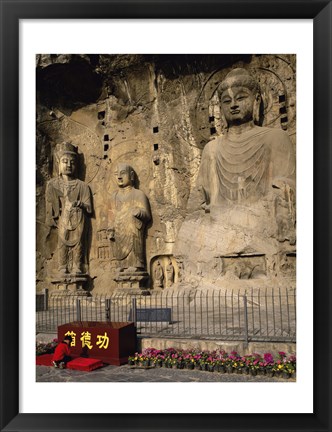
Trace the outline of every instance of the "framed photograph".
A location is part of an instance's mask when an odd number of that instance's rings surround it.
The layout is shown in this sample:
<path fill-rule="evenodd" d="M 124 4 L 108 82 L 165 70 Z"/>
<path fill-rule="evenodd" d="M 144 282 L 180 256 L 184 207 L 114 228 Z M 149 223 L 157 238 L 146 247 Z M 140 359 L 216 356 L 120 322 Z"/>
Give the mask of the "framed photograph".
<path fill-rule="evenodd" d="M 142 2 L 45 1 L 41 3 L 0 0 L 1 4 L 1 237 L 1 397 L 0 427 L 4 431 L 52 430 L 113 431 L 157 430 L 164 431 L 191 430 L 287 430 L 330 431 L 331 360 L 330 231 L 330 208 L 331 18 L 332 6 L 330 1 L 225 2 L 166 1 Z M 119 233 L 124 219 L 113 214 L 118 207 L 116 201 L 109 214 L 99 202 L 104 193 L 93 179 L 104 179 L 112 193 L 122 186 L 119 171 L 138 190 L 136 200 L 144 202 L 146 218 L 135 216 L 140 229 L 151 220 L 146 201 L 148 195 L 157 232 L 161 225 L 157 210 L 167 207 L 167 195 L 176 192 L 177 203 L 170 210 L 175 221 L 177 212 L 188 233 L 194 218 L 182 218 L 180 196 L 193 206 L 199 199 L 194 196 L 195 187 L 181 186 L 205 174 L 199 189 L 206 198 L 199 210 L 210 220 L 227 221 L 219 211 L 218 186 L 206 180 L 213 171 L 224 186 L 228 181 L 212 162 L 211 155 L 225 165 L 227 158 L 222 153 L 218 156 L 207 143 L 226 130 L 231 144 L 225 151 L 233 151 L 231 127 L 240 125 L 232 118 L 242 114 L 237 110 L 220 109 L 220 104 L 232 103 L 234 80 L 247 83 L 238 87 L 252 90 L 259 81 L 263 104 L 253 103 L 255 125 L 279 130 L 277 144 L 270 138 L 273 156 L 288 162 L 287 144 L 280 144 L 284 132 L 296 155 L 296 184 L 285 164 L 278 162 L 273 187 L 285 195 L 273 195 L 278 241 L 284 254 L 278 253 L 264 240 L 273 259 L 256 253 L 246 235 L 247 247 L 239 254 L 225 252 L 209 270 L 200 267 L 189 253 L 185 266 L 178 258 L 188 253 L 188 244 L 173 241 L 175 229 L 166 224 L 165 244 L 175 242 L 176 258 L 167 245 L 159 248 L 157 240 L 147 239 L 146 266 L 138 264 L 141 252 L 134 250 L 134 261 L 114 270 L 116 286 L 144 289 L 148 287 L 161 291 L 184 281 L 197 288 L 206 271 L 218 271 L 232 286 L 269 284 L 278 287 L 280 309 L 287 309 L 288 325 L 296 322 L 297 377 L 291 382 L 212 382 L 115 382 L 54 382 L 53 378 L 39 382 L 35 375 L 36 281 L 38 290 L 48 285 L 62 295 L 64 290 L 104 292 L 98 284 L 111 253 L 116 257 L 130 240 L 124 235 L 110 251 L 104 240 L 104 230 L 116 242 L 112 229 L 98 221 L 114 219 Z M 72 223 L 84 220 L 83 210 L 94 214 L 93 237 L 85 236 L 91 247 L 90 260 L 62 235 L 61 221 L 56 220 L 57 231 L 47 232 L 44 222 L 50 213 L 54 219 L 59 217 L 54 199 L 59 171 L 63 179 L 66 168 L 55 164 L 68 163 L 69 155 L 81 164 L 80 203 L 67 231 L 73 232 Z M 264 168 L 263 146 L 250 144 L 245 154 L 252 152 L 244 162 L 237 148 L 234 154 L 250 179 L 259 177 L 259 169 L 271 173 L 275 167 Z M 84 91 L 66 71 L 57 82 L 54 70 L 68 64 L 84 70 Z M 95 97 L 101 87 L 97 75 L 106 76 L 110 67 L 119 71 L 119 86 L 114 78 L 103 83 L 104 98 Z M 97 100 L 98 140 L 93 139 L 95 125 L 90 126 L 90 108 L 71 114 Z M 239 177 L 236 201 L 243 206 L 252 187 Z M 297 299 L 294 314 L 288 300 L 282 304 L 280 293 L 295 289 L 295 272 Z M 130 86 L 120 71 L 129 64 L 141 81 Z M 177 142 L 183 143 L 185 171 L 178 170 L 181 163 L 170 149 Z M 136 159 L 150 157 L 150 172 L 145 164 L 134 166 L 129 173 L 122 165 Z M 286 287 L 276 277 L 269 279 L 276 265 L 290 285 Z M 154 91 L 164 92 L 163 107 L 155 107 Z M 209 236 L 210 224 L 205 230 L 203 218 L 199 234 L 203 238 Z M 95 209 L 85 193 L 92 184 Z M 46 186 L 52 213 L 43 205 Z M 150 63 L 159 68 L 155 80 L 151 79 Z M 63 85 L 73 100 L 61 101 Z M 141 121 L 152 127 L 140 136 Z M 149 154 L 142 144 L 147 136 L 151 140 Z M 74 136 L 72 143 L 57 144 L 68 136 Z M 69 200 L 73 181 L 62 196 Z M 162 165 L 169 164 L 165 178 L 160 174 Z M 110 118 L 115 118 L 118 131 L 112 131 Z M 88 63 L 99 71 L 96 75 L 84 66 Z M 125 119 L 133 114 L 137 117 L 126 125 Z M 231 185 L 227 186 L 230 200 L 234 199 Z M 246 76 L 245 68 L 254 72 L 254 78 Z M 219 84 L 233 82 L 221 92 Z M 168 110 L 172 111 L 172 121 L 165 119 Z M 209 264 L 208 247 L 202 252 Z M 42 239 L 54 235 L 50 244 Z M 252 213 L 259 209 L 251 202 Z M 117 179 L 111 179 L 115 166 Z M 220 235 L 229 236 L 225 227 Z M 211 277 L 213 290 L 218 284 Z M 138 236 L 134 247 L 140 249 Z M 259 233 L 266 234 L 268 224 Z M 175 81 L 177 73 L 184 79 Z M 130 279 L 124 277 L 130 268 Z M 264 187 L 258 182 L 255 190 Z"/>

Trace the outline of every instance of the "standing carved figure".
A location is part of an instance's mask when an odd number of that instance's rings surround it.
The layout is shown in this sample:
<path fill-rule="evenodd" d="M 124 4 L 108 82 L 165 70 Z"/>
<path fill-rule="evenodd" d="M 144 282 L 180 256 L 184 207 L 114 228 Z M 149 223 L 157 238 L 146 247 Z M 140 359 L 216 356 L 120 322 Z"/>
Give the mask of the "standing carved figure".
<path fill-rule="evenodd" d="M 169 257 L 169 261 L 166 267 L 167 286 L 168 287 L 172 286 L 174 282 L 174 272 L 175 274 L 173 263 L 172 265 L 172 261 Z"/>
<path fill-rule="evenodd" d="M 164 284 L 164 271 L 161 265 L 159 260 L 158 260 L 155 267 L 154 272 L 154 286 L 158 288 L 163 288 Z"/>
<path fill-rule="evenodd" d="M 116 261 L 117 269 L 121 272 L 135 272 L 145 270 L 145 251 L 144 240 L 145 228 L 151 217 L 149 202 L 145 194 L 134 187 L 135 174 L 133 168 L 126 164 L 121 163 L 116 166 L 115 175 L 118 189 L 112 196 L 110 213 L 112 217 L 109 228 L 109 237 L 111 241 L 112 259 Z"/>
<path fill-rule="evenodd" d="M 82 181 L 76 178 L 77 164 L 77 148 L 71 144 L 65 142 L 56 146 L 56 155 L 59 166 L 59 176 L 50 180 L 47 185 L 46 190 L 46 224 L 51 227 L 57 227 L 58 235 L 58 270 L 61 275 L 69 274 L 82 274 L 82 266 L 85 256 L 86 217 L 92 213 L 92 209 L 91 194 L 89 186 Z"/>

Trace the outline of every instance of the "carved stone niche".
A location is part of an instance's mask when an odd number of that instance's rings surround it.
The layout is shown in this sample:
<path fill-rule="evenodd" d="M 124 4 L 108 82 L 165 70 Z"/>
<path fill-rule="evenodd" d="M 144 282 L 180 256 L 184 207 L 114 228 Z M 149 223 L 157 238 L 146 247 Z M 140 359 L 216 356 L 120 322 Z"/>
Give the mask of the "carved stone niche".
<path fill-rule="evenodd" d="M 278 257 L 279 269 L 280 273 L 285 276 L 289 276 L 291 277 L 295 276 L 296 272 L 296 252 L 281 252 Z"/>
<path fill-rule="evenodd" d="M 160 290 L 167 288 L 171 288 L 177 281 L 178 277 L 178 268 L 177 263 L 173 256 L 169 255 L 159 255 L 152 258 L 150 265 L 151 284 L 151 288 L 155 289 Z"/>
<path fill-rule="evenodd" d="M 229 255 L 220 257 L 222 261 L 222 275 L 227 276 L 232 278 L 245 279 L 259 279 L 263 277 L 266 277 L 267 273 L 266 258 L 264 254 L 250 254 L 246 255 Z"/>
<path fill-rule="evenodd" d="M 110 241 L 108 237 L 108 230 L 106 229 L 99 229 L 97 233 L 97 256 L 99 261 L 105 261 L 109 262 L 110 258 L 111 258 L 110 247 Z"/>

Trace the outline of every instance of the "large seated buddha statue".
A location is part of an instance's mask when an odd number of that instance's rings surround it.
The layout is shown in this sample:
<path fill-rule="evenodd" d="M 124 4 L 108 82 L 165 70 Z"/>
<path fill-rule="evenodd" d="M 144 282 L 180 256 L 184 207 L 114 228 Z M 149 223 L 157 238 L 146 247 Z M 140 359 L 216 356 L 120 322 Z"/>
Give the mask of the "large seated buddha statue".
<path fill-rule="evenodd" d="M 189 199 L 187 216 L 180 230 L 175 248 L 175 252 L 183 262 L 184 273 L 193 275 L 202 274 L 206 281 L 212 275 L 214 281 L 229 277 L 235 279 L 259 279 L 278 276 L 280 263 L 287 259 L 292 261 L 295 254 L 295 159 L 293 146 L 287 133 L 280 129 L 261 127 L 257 125 L 258 116 L 261 100 L 260 90 L 257 82 L 245 69 L 237 68 L 228 73 L 218 87 L 221 112 L 227 124 L 224 134 L 210 141 L 203 150 L 196 185 Z M 287 276 L 294 276 L 291 270 L 287 269 Z"/>

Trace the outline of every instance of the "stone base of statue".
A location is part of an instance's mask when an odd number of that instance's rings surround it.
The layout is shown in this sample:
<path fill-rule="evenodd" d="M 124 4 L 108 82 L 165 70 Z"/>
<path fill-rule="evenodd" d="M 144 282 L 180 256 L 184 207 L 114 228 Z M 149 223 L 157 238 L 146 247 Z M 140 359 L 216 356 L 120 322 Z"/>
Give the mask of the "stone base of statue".
<path fill-rule="evenodd" d="M 119 290 L 127 292 L 141 292 L 147 290 L 146 286 L 149 278 L 149 274 L 145 271 L 134 270 L 130 271 L 129 269 L 125 271 L 116 271 L 114 279 L 116 283 L 117 281 L 117 286 L 116 290 L 119 291 Z"/>
<path fill-rule="evenodd" d="M 55 288 L 51 294 L 57 295 L 70 296 L 88 296 L 89 292 L 85 290 L 85 287 L 89 278 L 89 274 L 71 274 L 69 273 L 64 275 L 60 274 L 52 278 L 51 282 L 55 285 Z"/>
<path fill-rule="evenodd" d="M 186 286 L 196 288 L 217 288 L 228 290 L 256 289 L 270 287 L 290 287 L 294 285 L 296 276 L 296 246 L 287 240 L 280 242 L 277 237 L 278 229 L 271 208 L 265 199 L 250 206 L 237 205 L 221 208 L 211 209 L 210 213 L 196 213 L 188 216 L 181 227 L 173 251 L 178 261 L 182 263 L 182 281 Z"/>

